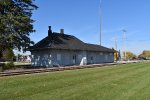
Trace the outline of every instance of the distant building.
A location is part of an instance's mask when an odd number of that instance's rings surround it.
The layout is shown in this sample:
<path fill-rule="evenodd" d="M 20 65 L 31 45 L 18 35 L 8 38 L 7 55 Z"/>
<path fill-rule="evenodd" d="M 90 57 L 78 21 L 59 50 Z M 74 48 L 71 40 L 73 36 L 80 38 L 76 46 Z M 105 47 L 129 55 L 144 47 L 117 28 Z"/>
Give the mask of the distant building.
<path fill-rule="evenodd" d="M 26 62 L 31 62 L 31 56 L 29 54 L 26 59 Z"/>
<path fill-rule="evenodd" d="M 30 64 L 31 60 L 31 55 L 21 55 L 17 56 L 17 61 L 22 62 L 29 62 Z"/>
<path fill-rule="evenodd" d="M 60 33 L 52 32 L 51 28 L 49 25 L 48 36 L 43 39 L 37 43 L 33 46 L 28 49 L 31 51 L 31 60 L 32 66 L 40 66 L 47 67 L 58 66 L 77 65 L 95 64 L 104 63 L 110 63 L 114 62 L 114 50 L 98 45 L 85 43 L 79 39 L 74 36 L 65 34 L 63 29 L 60 30 Z"/>

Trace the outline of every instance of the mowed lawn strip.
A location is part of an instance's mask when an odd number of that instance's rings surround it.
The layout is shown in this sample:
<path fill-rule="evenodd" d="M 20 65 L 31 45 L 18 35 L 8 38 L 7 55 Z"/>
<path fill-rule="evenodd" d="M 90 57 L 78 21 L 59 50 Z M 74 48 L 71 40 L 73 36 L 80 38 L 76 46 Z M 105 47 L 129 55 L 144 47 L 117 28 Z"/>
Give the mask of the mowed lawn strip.
<path fill-rule="evenodd" d="M 60 72 L 44 73 L 40 74 L 26 75 L 16 76 L 4 77 L 0 77 L 0 100 L 9 100 L 7 99 L 15 100 L 19 100 L 21 99 L 26 100 L 30 99 L 35 100 L 47 99 L 52 100 L 102 100 L 146 100 L 150 99 L 150 62 L 146 63 L 140 63 L 123 65 L 111 66 L 110 67 L 92 68 L 77 70 L 68 70 Z"/>

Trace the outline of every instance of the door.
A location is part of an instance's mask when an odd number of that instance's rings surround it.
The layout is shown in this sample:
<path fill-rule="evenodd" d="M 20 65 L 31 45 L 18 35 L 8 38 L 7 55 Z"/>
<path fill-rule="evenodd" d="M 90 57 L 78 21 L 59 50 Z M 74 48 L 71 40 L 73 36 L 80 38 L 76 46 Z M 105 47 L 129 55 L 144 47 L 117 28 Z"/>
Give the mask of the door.
<path fill-rule="evenodd" d="M 77 58 L 75 54 L 73 56 L 73 64 L 76 64 L 77 59 L 75 58 Z"/>

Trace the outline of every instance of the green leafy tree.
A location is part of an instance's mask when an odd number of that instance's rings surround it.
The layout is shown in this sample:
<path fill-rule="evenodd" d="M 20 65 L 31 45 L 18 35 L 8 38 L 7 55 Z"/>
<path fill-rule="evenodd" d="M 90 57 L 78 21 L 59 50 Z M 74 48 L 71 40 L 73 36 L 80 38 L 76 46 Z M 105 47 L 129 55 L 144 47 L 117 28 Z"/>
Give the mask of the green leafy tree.
<path fill-rule="evenodd" d="M 33 25 L 34 20 L 30 18 L 32 17 L 32 11 L 38 8 L 33 2 L 32 0 L 0 0 L 0 55 L 6 48 L 10 48 L 12 49 L 17 48 L 18 50 L 22 50 L 20 49 L 26 50 L 32 43 L 33 45 L 33 41 L 31 41 L 29 37 L 30 33 L 34 32 Z"/>
<path fill-rule="evenodd" d="M 136 56 L 136 55 L 129 51 L 127 51 L 126 54 L 126 60 L 132 59 L 137 57 Z M 124 51 L 124 55 L 125 57 L 125 53 Z"/>
<path fill-rule="evenodd" d="M 12 49 L 5 49 L 3 52 L 3 58 L 6 60 L 13 60 L 14 56 L 14 53 Z"/>
<path fill-rule="evenodd" d="M 139 55 L 139 58 L 150 58 L 150 50 L 145 50 L 142 52 L 143 53 Z"/>
<path fill-rule="evenodd" d="M 150 58 L 150 50 L 145 50 L 144 52 L 143 50 L 143 55 L 148 58 Z"/>

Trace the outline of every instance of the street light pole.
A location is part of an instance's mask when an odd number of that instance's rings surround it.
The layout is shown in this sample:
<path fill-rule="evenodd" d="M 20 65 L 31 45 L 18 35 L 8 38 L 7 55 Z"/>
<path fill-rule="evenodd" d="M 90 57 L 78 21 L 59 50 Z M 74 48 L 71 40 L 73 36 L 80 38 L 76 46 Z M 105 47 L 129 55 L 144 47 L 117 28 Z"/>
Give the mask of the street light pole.
<path fill-rule="evenodd" d="M 100 0 L 100 46 L 101 44 L 102 39 L 101 41 L 102 32 L 102 0 Z"/>
<path fill-rule="evenodd" d="M 126 30 L 123 30 L 124 36 L 124 60 L 126 60 Z"/>

